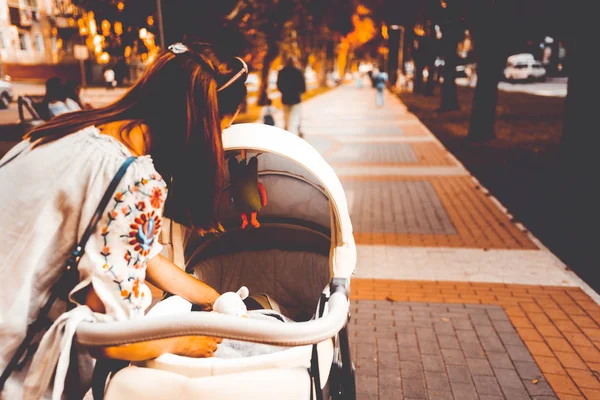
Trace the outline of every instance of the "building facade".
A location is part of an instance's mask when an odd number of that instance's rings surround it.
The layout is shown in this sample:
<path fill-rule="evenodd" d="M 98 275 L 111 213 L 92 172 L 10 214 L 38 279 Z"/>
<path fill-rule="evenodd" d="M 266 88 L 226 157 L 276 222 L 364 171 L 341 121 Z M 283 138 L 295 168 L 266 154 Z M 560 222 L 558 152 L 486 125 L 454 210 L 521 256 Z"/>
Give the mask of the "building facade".
<path fill-rule="evenodd" d="M 81 42 L 77 21 L 79 10 L 68 0 L 0 0 L 0 61 L 3 65 L 6 73 L 18 79 L 44 79 L 52 75 L 61 75 L 60 68 L 70 70 L 77 67 L 73 54 L 73 45 Z"/>

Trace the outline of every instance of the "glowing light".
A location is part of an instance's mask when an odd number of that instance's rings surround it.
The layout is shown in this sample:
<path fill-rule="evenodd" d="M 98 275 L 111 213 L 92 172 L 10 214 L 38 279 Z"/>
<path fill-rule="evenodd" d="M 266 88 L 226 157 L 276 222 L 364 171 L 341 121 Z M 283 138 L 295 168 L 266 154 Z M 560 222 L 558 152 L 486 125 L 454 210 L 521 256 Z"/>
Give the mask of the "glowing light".
<path fill-rule="evenodd" d="M 119 11 L 123 11 L 124 7 L 125 7 L 124 2 L 120 2 L 117 4 L 117 8 Z"/>
<path fill-rule="evenodd" d="M 383 38 L 387 40 L 388 39 L 389 39 L 388 27 L 386 25 L 382 25 L 381 31 L 382 35 Z"/>
<path fill-rule="evenodd" d="M 129 57 L 131 56 L 132 50 L 131 46 L 126 46 L 124 52 L 124 56 L 128 58 Z"/>
<path fill-rule="evenodd" d="M 101 45 L 103 37 L 99 35 L 95 35 L 93 39 L 93 42 L 95 46 Z"/>
<path fill-rule="evenodd" d="M 148 54 L 147 53 L 143 53 L 142 55 L 141 53 L 141 58 L 144 63 L 148 58 Z"/>
<path fill-rule="evenodd" d="M 107 20 L 103 20 L 101 24 L 103 35 L 107 36 L 110 35 L 110 31 L 111 25 L 109 21 Z"/>
<path fill-rule="evenodd" d="M 147 37 L 148 33 L 147 29 L 145 28 L 141 28 L 139 31 L 139 38 L 143 40 L 144 39 Z"/>
<path fill-rule="evenodd" d="M 114 26 L 114 30 L 116 35 L 122 35 L 123 31 L 123 26 L 121 22 L 119 21 L 115 21 Z"/>
<path fill-rule="evenodd" d="M 154 24 L 154 17 L 152 16 L 148 16 L 147 21 L 148 26 L 153 26 Z"/>
<path fill-rule="evenodd" d="M 96 35 L 97 33 L 97 28 L 95 20 L 94 20 L 92 16 L 89 21 L 89 29 L 90 35 Z"/>
<path fill-rule="evenodd" d="M 104 52 L 99 56 L 98 61 L 99 63 L 103 64 L 107 64 L 110 60 L 110 55 L 106 52 Z"/>

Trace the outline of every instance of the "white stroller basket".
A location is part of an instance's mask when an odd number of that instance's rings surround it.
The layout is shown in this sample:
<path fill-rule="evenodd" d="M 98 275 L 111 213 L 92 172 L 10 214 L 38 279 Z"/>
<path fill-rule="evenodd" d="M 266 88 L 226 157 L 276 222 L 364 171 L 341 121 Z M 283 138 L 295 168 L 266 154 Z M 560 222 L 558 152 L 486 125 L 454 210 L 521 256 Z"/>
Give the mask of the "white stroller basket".
<path fill-rule="evenodd" d="M 114 400 L 137 398 L 152 399 L 238 399 L 242 398 L 297 399 L 355 399 L 355 373 L 351 358 L 346 326 L 349 318 L 349 284 L 356 262 L 356 252 L 345 194 L 341 184 L 333 170 L 312 146 L 303 140 L 281 129 L 260 124 L 238 124 L 223 132 L 223 142 L 227 158 L 236 156 L 246 149 L 248 158 L 258 154 L 258 174 L 267 192 L 268 204 L 258 213 L 261 228 L 240 229 L 240 217 L 229 208 L 227 196 L 223 196 L 220 219 L 227 232 L 217 236 L 205 237 L 187 236 L 185 247 L 187 270 L 220 292 L 234 291 L 244 284 L 253 293 L 266 293 L 277 301 L 288 318 L 305 315 L 304 322 L 284 322 L 241 318 L 214 313 L 190 312 L 191 304 L 174 296 L 160 303 L 142 320 L 121 322 L 80 324 L 76 337 L 79 344 L 87 347 L 119 345 L 177 336 L 204 335 L 281 346 L 281 351 L 241 358 L 213 358 L 195 359 L 168 354 L 147 362 L 124 366 L 122 362 L 98 361 L 94 378 L 94 398 Z"/>

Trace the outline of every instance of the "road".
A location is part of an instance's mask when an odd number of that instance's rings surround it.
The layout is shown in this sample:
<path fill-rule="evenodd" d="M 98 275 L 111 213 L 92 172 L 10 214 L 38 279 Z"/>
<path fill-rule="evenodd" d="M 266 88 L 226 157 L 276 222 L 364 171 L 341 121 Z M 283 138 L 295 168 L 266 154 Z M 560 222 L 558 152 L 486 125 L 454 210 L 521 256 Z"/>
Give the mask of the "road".
<path fill-rule="evenodd" d="M 561 97 L 565 97 L 567 93 L 567 78 L 549 78 L 546 82 L 526 83 L 516 83 L 500 82 L 498 87 L 501 90 L 509 92 L 519 92 L 542 96 Z M 470 83 L 464 78 L 457 79 L 457 84 L 464 86 L 474 86 L 475 82 Z"/>

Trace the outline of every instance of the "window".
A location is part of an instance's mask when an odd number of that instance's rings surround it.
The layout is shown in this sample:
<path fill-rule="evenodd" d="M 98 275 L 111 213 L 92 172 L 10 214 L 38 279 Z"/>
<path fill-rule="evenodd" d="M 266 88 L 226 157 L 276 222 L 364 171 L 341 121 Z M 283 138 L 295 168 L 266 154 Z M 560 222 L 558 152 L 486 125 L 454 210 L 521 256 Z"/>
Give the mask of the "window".
<path fill-rule="evenodd" d="M 36 51 L 40 53 L 43 53 L 44 51 L 44 41 L 42 35 L 39 33 L 38 32 L 35 36 L 34 45 Z"/>
<path fill-rule="evenodd" d="M 19 47 L 21 51 L 29 51 L 30 47 L 30 40 L 29 36 L 24 33 L 19 33 Z"/>

